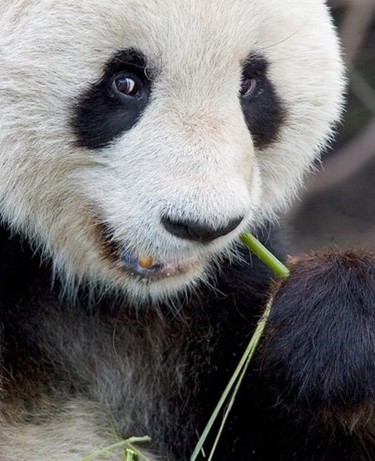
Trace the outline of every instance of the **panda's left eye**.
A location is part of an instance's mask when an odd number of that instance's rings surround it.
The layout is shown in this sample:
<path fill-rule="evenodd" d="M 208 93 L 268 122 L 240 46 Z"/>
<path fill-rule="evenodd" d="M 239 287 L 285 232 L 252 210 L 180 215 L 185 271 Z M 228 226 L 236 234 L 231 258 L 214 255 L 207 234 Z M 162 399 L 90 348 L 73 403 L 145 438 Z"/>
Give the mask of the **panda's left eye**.
<path fill-rule="evenodd" d="M 241 82 L 240 93 L 241 97 L 246 98 L 248 98 L 254 95 L 257 87 L 257 81 L 255 77 L 248 78 L 244 77 Z"/>

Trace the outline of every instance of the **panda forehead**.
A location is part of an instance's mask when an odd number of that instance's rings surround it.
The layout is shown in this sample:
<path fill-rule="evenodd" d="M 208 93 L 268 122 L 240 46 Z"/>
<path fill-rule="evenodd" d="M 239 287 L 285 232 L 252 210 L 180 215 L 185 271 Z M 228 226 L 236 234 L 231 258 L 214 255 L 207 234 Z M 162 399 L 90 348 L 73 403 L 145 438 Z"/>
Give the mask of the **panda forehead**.
<path fill-rule="evenodd" d="M 284 0 L 282 7 L 277 0 L 230 0 L 114 0 L 109 3 L 105 0 L 96 0 L 77 2 L 70 0 L 60 3 L 49 0 L 42 0 L 34 5 L 37 12 L 35 23 L 45 25 L 36 34 L 43 34 L 42 40 L 48 40 L 70 46 L 76 37 L 75 47 L 86 54 L 92 53 L 92 61 L 100 54 L 107 57 L 117 51 L 130 48 L 140 49 L 150 62 L 162 68 L 188 65 L 192 61 L 199 59 L 210 62 L 211 68 L 221 63 L 225 66 L 238 64 L 260 48 L 266 48 L 286 39 L 302 28 L 307 19 L 312 17 L 312 4 L 323 3 L 317 0 Z M 35 29 L 31 33 L 35 37 Z"/>
<path fill-rule="evenodd" d="M 178 0 L 173 2 L 163 1 L 137 2 L 124 20 L 131 23 L 125 34 L 125 41 L 138 41 L 135 45 L 142 49 L 154 62 L 159 62 L 161 67 L 166 67 L 170 64 L 178 64 L 175 60 L 182 60 L 181 64 L 203 59 L 210 60 L 212 66 L 220 63 L 225 55 L 238 62 L 246 57 L 252 47 L 256 46 L 256 30 L 258 26 L 254 15 L 249 14 L 249 5 L 244 9 L 244 2 L 230 2 L 219 0 L 211 1 L 203 0 L 202 2 Z M 244 13 L 248 13 L 245 21 Z"/>
<path fill-rule="evenodd" d="M 117 49 L 131 47 L 140 49 L 151 60 L 163 68 L 180 64 L 184 66 L 198 59 L 210 62 L 210 67 L 222 65 L 226 66 L 244 61 L 249 54 L 255 52 L 260 48 L 266 48 L 286 39 L 301 28 L 311 15 L 310 0 L 304 0 L 302 7 L 293 0 L 284 0 L 282 9 L 274 0 L 230 0 L 134 0 L 127 3 L 117 18 L 117 30 L 121 31 L 118 37 Z M 288 4 L 294 10 L 288 12 Z"/>

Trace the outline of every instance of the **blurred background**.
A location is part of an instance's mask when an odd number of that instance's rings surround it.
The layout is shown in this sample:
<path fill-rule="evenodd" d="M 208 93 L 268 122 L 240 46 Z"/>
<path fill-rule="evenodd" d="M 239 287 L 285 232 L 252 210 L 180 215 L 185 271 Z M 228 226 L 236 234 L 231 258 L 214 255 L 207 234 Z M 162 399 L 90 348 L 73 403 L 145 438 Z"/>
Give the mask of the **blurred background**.
<path fill-rule="evenodd" d="M 341 36 L 350 82 L 348 89 L 348 101 L 345 115 L 333 148 L 329 149 L 323 157 L 323 163 L 316 174 L 309 177 L 305 189 L 287 217 L 291 229 L 290 238 L 296 250 L 302 251 L 336 245 L 375 249 L 375 0 L 330 0 L 330 4 Z"/>

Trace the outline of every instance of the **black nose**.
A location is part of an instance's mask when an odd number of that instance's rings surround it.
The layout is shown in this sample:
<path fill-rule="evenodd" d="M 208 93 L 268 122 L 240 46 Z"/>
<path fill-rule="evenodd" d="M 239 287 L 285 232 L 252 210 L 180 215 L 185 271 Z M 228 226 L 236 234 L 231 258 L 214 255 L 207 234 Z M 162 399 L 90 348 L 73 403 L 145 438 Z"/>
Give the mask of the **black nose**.
<path fill-rule="evenodd" d="M 192 240 L 203 243 L 207 243 L 227 234 L 236 229 L 243 219 L 243 217 L 232 219 L 224 226 L 214 228 L 204 224 L 194 221 L 176 221 L 164 216 L 161 222 L 169 233 L 182 239 Z"/>

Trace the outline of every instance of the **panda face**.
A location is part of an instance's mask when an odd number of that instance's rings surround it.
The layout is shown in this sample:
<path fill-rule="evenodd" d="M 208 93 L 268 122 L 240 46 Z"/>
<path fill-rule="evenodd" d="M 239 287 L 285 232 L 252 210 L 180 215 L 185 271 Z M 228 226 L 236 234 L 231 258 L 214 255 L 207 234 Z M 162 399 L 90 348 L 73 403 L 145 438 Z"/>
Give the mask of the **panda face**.
<path fill-rule="evenodd" d="M 276 216 L 289 201 L 329 135 L 341 109 L 342 69 L 336 37 L 322 0 L 264 0 L 151 0 L 93 1 L 6 0 L 0 8 L 0 50 L 2 66 L 0 84 L 0 212 L 6 222 L 27 236 L 50 256 L 68 288 L 85 281 L 94 286 L 117 289 L 136 301 L 144 297 L 156 300 L 175 295 L 203 279 L 222 255 L 229 255 L 241 232 Z"/>

